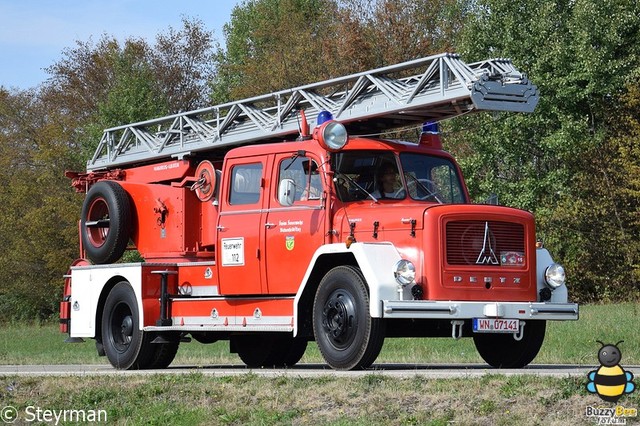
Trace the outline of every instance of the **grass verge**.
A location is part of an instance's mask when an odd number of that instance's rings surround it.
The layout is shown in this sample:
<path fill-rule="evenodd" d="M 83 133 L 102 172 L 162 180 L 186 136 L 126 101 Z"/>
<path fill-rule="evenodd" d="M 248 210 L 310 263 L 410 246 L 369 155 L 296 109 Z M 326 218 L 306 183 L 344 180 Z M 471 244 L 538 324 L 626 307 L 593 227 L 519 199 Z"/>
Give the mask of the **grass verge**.
<path fill-rule="evenodd" d="M 597 365 L 598 340 L 608 343 L 615 343 L 621 340 L 626 341 L 619 346 L 622 351 L 622 365 L 635 365 L 640 363 L 640 306 L 636 304 L 613 304 L 609 305 L 593 305 L 581 307 L 580 321 L 549 322 L 544 345 L 534 362 L 546 364 L 576 364 Z M 65 336 L 59 333 L 57 324 L 39 325 L 8 324 L 0 328 L 0 364 L 106 364 L 106 358 L 97 357 L 93 340 L 78 344 L 63 344 Z M 471 339 L 438 338 L 434 339 L 387 339 L 377 362 L 418 364 L 427 363 L 481 363 Z M 221 364 L 236 364 L 240 362 L 235 354 L 229 354 L 228 341 L 205 345 L 194 341 L 181 345 L 174 364 L 203 366 Z M 301 362 L 314 363 L 324 362 L 316 345 L 311 343 Z"/>
<path fill-rule="evenodd" d="M 357 379 L 340 377 L 301 378 L 289 377 L 265 378 L 251 374 L 229 377 L 213 377 L 195 373 L 184 375 L 127 376 L 126 381 L 117 376 L 83 377 L 81 381 L 73 377 L 1 377 L 0 405 L 17 407 L 19 419 L 26 421 L 28 407 L 37 407 L 43 410 L 104 410 L 109 425 L 149 425 L 288 425 L 303 424 L 326 425 L 521 425 L 543 424 L 547 425 L 594 424 L 585 414 L 586 407 L 604 405 L 596 396 L 586 394 L 583 379 L 488 375 L 480 378 L 450 379 L 427 379 L 419 377 L 400 379 L 371 374 Z M 640 393 L 634 393 L 620 402 L 626 407 L 639 407 Z M 632 424 L 637 418 L 627 418 L 627 424 Z"/>

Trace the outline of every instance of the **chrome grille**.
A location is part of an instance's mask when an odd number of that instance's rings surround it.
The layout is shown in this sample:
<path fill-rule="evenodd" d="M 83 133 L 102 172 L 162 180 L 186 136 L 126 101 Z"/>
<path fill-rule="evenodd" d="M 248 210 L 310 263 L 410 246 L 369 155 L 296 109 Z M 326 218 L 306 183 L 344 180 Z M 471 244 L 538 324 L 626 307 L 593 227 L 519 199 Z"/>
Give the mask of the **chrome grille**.
<path fill-rule="evenodd" d="M 445 234 L 446 246 L 446 257 L 448 265 L 500 265 L 500 253 L 514 252 L 525 253 L 525 232 L 524 225 L 517 223 L 498 221 L 482 221 L 469 220 L 465 221 L 451 221 L 446 224 Z"/>

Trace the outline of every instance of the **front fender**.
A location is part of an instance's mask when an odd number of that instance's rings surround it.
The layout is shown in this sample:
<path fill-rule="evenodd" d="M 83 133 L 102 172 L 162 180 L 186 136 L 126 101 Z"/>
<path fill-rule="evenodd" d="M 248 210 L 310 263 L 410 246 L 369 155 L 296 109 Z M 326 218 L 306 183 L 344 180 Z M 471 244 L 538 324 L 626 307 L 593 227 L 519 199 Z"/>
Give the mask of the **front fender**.
<path fill-rule="evenodd" d="M 375 318 L 379 318 L 383 316 L 381 300 L 396 300 L 398 296 L 398 286 L 393 273 L 394 264 L 402 258 L 393 244 L 386 242 L 379 243 L 353 243 L 348 249 L 344 243 L 327 244 L 317 249 L 311 261 L 294 301 L 294 324 L 298 325 L 298 317 L 299 311 L 298 306 L 306 287 L 309 283 L 310 277 L 320 257 L 344 254 L 350 254 L 355 260 L 365 279 L 369 289 L 370 305 L 370 315 Z M 339 262 L 334 266 L 340 266 Z"/>
<path fill-rule="evenodd" d="M 537 269 L 536 278 L 538 295 L 540 290 L 547 287 L 545 283 L 545 271 L 551 264 L 555 263 L 547 249 L 542 248 L 536 249 L 536 259 Z M 568 290 L 565 284 L 552 291 L 552 295 L 549 303 L 568 303 Z"/>

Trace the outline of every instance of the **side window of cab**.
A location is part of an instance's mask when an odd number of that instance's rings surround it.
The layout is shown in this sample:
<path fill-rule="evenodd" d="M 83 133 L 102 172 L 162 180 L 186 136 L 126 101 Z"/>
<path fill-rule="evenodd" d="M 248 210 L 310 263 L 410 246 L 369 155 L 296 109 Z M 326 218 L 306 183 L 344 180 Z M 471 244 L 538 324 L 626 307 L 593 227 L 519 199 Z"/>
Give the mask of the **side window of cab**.
<path fill-rule="evenodd" d="M 229 205 L 247 205 L 259 203 L 260 197 L 261 183 L 263 172 L 263 163 L 251 163 L 234 166 L 231 171 L 231 185 L 229 199 Z"/>
<path fill-rule="evenodd" d="M 289 158 L 281 160 L 279 165 L 278 182 L 288 179 L 292 180 L 295 191 L 293 198 L 294 204 L 301 202 L 320 200 L 322 196 L 323 189 L 317 162 L 307 157 L 298 157 L 294 159 Z"/>

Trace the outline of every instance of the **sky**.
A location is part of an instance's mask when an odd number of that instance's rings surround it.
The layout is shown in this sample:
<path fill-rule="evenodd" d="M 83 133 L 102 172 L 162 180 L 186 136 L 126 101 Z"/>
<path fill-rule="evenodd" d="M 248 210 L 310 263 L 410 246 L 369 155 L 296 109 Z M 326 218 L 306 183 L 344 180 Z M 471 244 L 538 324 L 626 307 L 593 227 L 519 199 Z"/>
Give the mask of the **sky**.
<path fill-rule="evenodd" d="M 46 80 L 49 76 L 44 69 L 61 59 L 63 49 L 76 47 L 76 41 L 97 41 L 105 34 L 123 41 L 130 37 L 143 38 L 152 43 L 158 33 L 166 33 L 169 27 L 179 30 L 182 26 L 182 17 L 201 19 L 206 28 L 212 31 L 216 40 L 223 45 L 224 41 L 222 29 L 224 24 L 229 22 L 232 8 L 241 1 L 235 0 L 0 0 L 0 85 L 6 88 L 24 90 L 35 87 Z"/>

